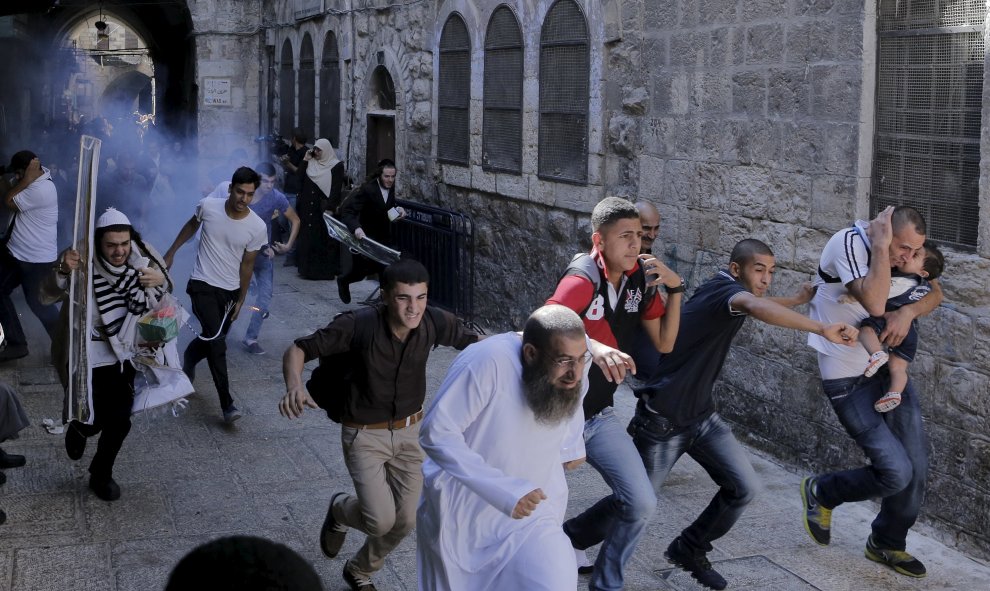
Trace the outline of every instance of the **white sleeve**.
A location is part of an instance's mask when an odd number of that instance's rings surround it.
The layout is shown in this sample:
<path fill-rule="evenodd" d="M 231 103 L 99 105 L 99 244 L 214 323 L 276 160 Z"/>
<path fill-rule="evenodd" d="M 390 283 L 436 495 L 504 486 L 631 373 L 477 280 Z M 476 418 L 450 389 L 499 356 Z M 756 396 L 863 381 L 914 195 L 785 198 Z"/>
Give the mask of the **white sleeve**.
<path fill-rule="evenodd" d="M 488 464 L 482 456 L 468 446 L 463 434 L 483 411 L 487 409 L 495 394 L 494 363 L 480 355 L 472 353 L 473 346 L 461 354 L 451 367 L 427 413 L 420 430 L 420 444 L 426 454 L 444 471 L 498 510 L 510 517 L 520 498 L 539 487 L 527 480 L 509 476 Z M 493 371 L 485 371 L 486 367 Z"/>
<path fill-rule="evenodd" d="M 583 409 L 583 401 L 589 389 L 589 373 L 592 362 L 585 363 L 582 384 L 581 402 L 567 425 L 567 432 L 562 442 L 560 459 L 562 464 L 568 462 L 581 459 L 586 457 L 586 453 L 583 434 L 585 421 Z M 586 343 L 590 350 L 590 341 L 586 335 Z"/>
<path fill-rule="evenodd" d="M 869 270 L 869 252 L 863 239 L 854 229 L 850 229 L 842 235 L 842 241 L 834 241 L 828 245 L 827 253 L 828 261 L 843 285 L 847 285 L 852 281 L 866 276 Z"/>

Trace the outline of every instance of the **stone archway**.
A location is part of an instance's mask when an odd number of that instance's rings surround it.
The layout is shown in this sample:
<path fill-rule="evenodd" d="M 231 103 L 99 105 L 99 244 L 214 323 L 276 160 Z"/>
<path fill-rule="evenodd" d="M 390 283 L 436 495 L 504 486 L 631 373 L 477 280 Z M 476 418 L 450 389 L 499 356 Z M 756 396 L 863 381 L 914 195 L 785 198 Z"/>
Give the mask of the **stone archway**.
<path fill-rule="evenodd" d="M 385 64 L 378 64 L 371 74 L 368 93 L 369 97 L 366 144 L 367 148 L 366 157 L 366 172 L 370 175 L 377 167 L 377 163 L 384 159 L 395 161 L 396 129 L 396 93 L 394 79 Z"/>

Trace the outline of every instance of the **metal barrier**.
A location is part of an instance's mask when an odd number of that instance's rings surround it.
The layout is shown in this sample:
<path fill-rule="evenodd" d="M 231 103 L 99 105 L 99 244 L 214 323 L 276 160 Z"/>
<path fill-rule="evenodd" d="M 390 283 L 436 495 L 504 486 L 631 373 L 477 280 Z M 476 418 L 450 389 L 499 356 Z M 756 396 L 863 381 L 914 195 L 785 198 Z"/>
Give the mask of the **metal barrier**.
<path fill-rule="evenodd" d="M 412 258 L 424 264 L 430 274 L 429 303 L 451 311 L 467 321 L 473 321 L 473 293 L 474 279 L 473 256 L 473 222 L 467 215 L 419 203 L 397 199 L 397 204 L 407 210 L 407 218 L 393 226 L 393 238 L 397 249 L 406 257 Z"/>

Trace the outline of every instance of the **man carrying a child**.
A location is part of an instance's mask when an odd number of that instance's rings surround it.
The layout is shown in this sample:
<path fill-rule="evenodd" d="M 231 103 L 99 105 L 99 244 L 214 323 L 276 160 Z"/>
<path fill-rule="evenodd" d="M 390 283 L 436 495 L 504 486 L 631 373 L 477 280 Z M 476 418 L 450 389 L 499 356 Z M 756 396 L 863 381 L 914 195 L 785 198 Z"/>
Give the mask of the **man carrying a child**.
<path fill-rule="evenodd" d="M 808 477 L 801 482 L 805 529 L 818 545 L 830 543 L 831 511 L 841 503 L 880 498 L 882 504 L 865 547 L 866 558 L 889 566 L 899 573 L 913 577 L 925 577 L 925 565 L 906 551 L 906 536 L 919 514 L 928 471 L 928 446 L 916 386 L 909 379 L 901 392 L 900 406 L 884 414 L 873 406 L 890 390 L 886 371 L 868 378 L 863 374 L 871 357 L 864 346 L 839 347 L 815 335 L 809 335 L 808 343 L 817 351 L 823 388 L 841 424 L 870 461 L 858 468 Z M 887 313 L 886 306 L 891 290 L 891 267 L 902 269 L 923 251 L 927 224 L 919 212 L 909 206 L 884 208 L 872 222 L 857 221 L 852 227 L 837 232 L 825 246 L 820 260 L 818 289 L 811 303 L 810 317 L 825 323 L 846 322 L 856 326 L 870 316 L 885 317 L 885 326 L 878 339 L 890 347 L 901 345 L 915 318 L 930 313 L 943 299 L 937 281 L 931 283 L 932 291 L 918 300 Z"/>

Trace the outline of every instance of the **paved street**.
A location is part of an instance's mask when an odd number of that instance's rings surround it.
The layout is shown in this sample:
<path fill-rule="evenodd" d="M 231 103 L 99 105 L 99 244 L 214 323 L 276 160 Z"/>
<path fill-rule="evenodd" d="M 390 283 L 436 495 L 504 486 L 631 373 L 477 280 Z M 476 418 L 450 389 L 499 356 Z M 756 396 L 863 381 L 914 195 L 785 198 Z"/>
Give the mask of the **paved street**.
<path fill-rule="evenodd" d="M 31 357 L 0 366 L 0 378 L 17 386 L 33 423 L 20 439 L 3 445 L 7 451 L 28 456 L 28 466 L 6 471 L 8 483 L 0 489 L 0 504 L 8 513 L 8 523 L 0 527 L 0 591 L 35 591 L 59 589 L 145 591 L 162 589 L 172 566 L 195 545 L 226 534 L 253 534 L 284 542 L 314 564 L 328 590 L 346 589 L 340 577 L 344 561 L 360 544 L 361 534 L 350 533 L 340 559 L 326 560 L 315 543 L 331 492 L 351 488 L 340 454 L 339 428 L 318 411 L 292 422 L 279 416 L 274 402 L 283 393 L 280 356 L 289 340 L 323 325 L 341 306 L 334 283 L 297 280 L 293 269 L 283 269 L 278 259 L 273 313 L 264 325 L 261 342 L 268 355 L 250 356 L 239 346 L 247 321 L 241 318 L 230 334 L 228 356 L 234 399 L 246 416 L 233 427 L 222 425 L 219 406 L 205 362 L 201 364 L 190 408 L 182 416 L 138 415 L 114 470 L 123 496 L 114 504 L 100 501 L 88 491 L 86 469 L 96 445 L 92 440 L 82 461 L 72 462 L 65 457 L 62 436 L 48 434 L 40 425 L 45 417 L 60 421 L 62 395 L 47 355 L 48 340 L 21 300 L 17 302 L 33 344 Z M 753 460 L 766 488 L 730 534 L 718 542 L 710 558 L 730 582 L 730 589 L 766 590 L 961 589 L 985 588 L 990 568 L 939 543 L 926 527 L 918 527 L 909 539 L 909 548 L 926 562 L 930 575 L 924 580 L 910 580 L 862 557 L 874 506 L 865 502 L 836 510 L 831 547 L 816 547 L 800 526 L 799 474 L 758 455 Z M 715 488 L 698 465 L 685 458 L 675 467 L 664 490 L 657 516 L 629 566 L 628 590 L 699 589 L 683 572 L 671 572 L 661 553 L 669 542 L 705 505 Z M 401 545 L 375 580 L 379 589 L 416 589 L 414 536 Z M 571 512 L 583 509 L 606 492 L 599 475 L 586 465 L 571 475 Z M 431 358 L 428 392 L 434 392 L 456 351 L 439 348 Z M 620 415 L 631 416 L 633 403 L 627 389 L 618 392 Z M 355 303 L 369 293 L 370 282 L 352 287 Z"/>

